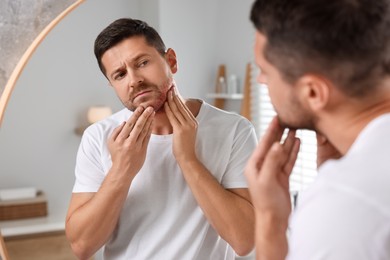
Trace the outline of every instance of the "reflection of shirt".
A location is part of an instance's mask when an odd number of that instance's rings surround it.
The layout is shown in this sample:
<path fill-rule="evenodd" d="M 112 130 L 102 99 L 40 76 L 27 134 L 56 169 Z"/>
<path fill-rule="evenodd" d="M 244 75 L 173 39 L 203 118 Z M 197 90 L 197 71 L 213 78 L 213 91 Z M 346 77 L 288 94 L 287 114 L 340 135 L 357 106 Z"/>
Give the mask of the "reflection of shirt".
<path fill-rule="evenodd" d="M 113 235 L 106 245 L 104 254 L 107 259 L 195 259 L 201 260 L 210 259 L 234 259 L 234 253 L 225 241 L 221 239 L 206 219 L 201 209 L 195 200 L 172 153 L 172 135 L 152 135 L 148 147 L 146 159 L 142 168 L 133 181 L 116 229 Z M 196 143 L 196 151 L 199 158 L 206 167 L 225 188 L 243 188 L 248 187 L 243 173 L 245 165 L 256 144 L 256 137 L 252 125 L 245 119 L 237 115 L 219 110 L 203 102 L 197 118 L 199 124 Z M 109 118 L 90 127 L 85 133 L 78 153 L 76 171 L 76 181 L 73 192 L 96 192 L 111 166 L 110 156 L 105 142 L 114 128 L 130 117 L 131 112 L 125 109 Z"/>
<path fill-rule="evenodd" d="M 390 125 L 390 114 L 386 114 L 375 119 L 362 131 L 348 152 L 342 159 L 328 161 L 320 169 L 317 179 L 307 191 L 300 195 L 296 211 L 291 220 L 291 232 L 290 253 L 287 259 L 335 259 L 339 260 L 350 259 L 356 260 L 363 259 L 390 259 Z"/>

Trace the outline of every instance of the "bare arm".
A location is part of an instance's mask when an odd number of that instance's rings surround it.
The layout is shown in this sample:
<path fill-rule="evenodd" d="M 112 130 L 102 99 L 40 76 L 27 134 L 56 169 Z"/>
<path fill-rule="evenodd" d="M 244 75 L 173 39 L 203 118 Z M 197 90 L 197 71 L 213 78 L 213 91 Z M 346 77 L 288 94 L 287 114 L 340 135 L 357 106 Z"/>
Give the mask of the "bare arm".
<path fill-rule="evenodd" d="M 209 222 L 223 239 L 228 242 L 239 255 L 246 255 L 252 250 L 254 243 L 254 214 L 248 190 L 246 189 L 237 189 L 225 190 L 209 171 L 198 159 L 195 152 L 195 143 L 197 127 L 197 121 L 189 110 L 174 91 L 173 87 L 168 96 L 168 101 L 165 105 L 165 110 L 170 121 L 173 127 L 173 153 L 194 196 Z"/>
<path fill-rule="evenodd" d="M 222 238 L 229 243 L 238 255 L 246 255 L 253 249 L 254 243 L 254 213 L 249 194 L 248 189 L 233 189 L 227 190 L 223 188 L 209 171 L 205 168 L 203 164 L 197 161 L 179 163 L 185 178 L 194 196 L 209 222 Z"/>
<path fill-rule="evenodd" d="M 258 260 L 282 260 L 287 256 L 288 248 L 286 233 L 288 225 L 288 220 L 291 210 L 291 202 L 289 192 L 289 177 L 295 163 L 299 149 L 299 141 L 295 136 L 295 131 L 289 131 L 288 135 L 284 143 L 280 143 L 281 138 L 284 130 L 278 123 L 275 117 L 261 141 L 249 160 L 246 167 L 245 173 L 249 183 L 249 188 L 255 209 L 256 219 L 256 256 Z"/>
<path fill-rule="evenodd" d="M 101 247 L 105 244 L 114 230 L 124 203 L 126 199 L 132 181 L 142 166 L 145 159 L 147 146 L 151 135 L 151 126 L 154 115 L 153 109 L 149 108 L 145 110 L 142 108 L 138 108 L 130 119 L 114 130 L 113 134 L 108 141 L 108 145 L 112 160 L 112 167 L 108 173 L 99 190 L 95 193 L 74 193 L 72 196 L 66 220 L 66 233 L 75 254 L 81 259 L 88 259 Z"/>

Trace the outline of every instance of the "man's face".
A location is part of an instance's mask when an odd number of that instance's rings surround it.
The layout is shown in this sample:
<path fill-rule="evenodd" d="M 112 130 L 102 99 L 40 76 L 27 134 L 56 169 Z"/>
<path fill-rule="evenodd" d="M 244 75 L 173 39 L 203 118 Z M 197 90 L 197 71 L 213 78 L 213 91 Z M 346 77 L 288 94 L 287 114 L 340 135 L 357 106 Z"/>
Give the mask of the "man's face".
<path fill-rule="evenodd" d="M 148 45 L 143 37 L 132 37 L 122 41 L 105 52 L 102 57 L 102 63 L 106 71 L 106 75 L 121 101 L 129 110 L 133 111 L 140 106 L 145 107 L 152 106 L 156 112 L 162 110 L 167 97 L 167 93 L 173 83 L 173 75 L 176 71 L 176 57 L 174 51 L 169 49 L 164 57 L 153 47 Z"/>
<path fill-rule="evenodd" d="M 255 50 L 254 48 L 256 65 L 261 69 L 257 79 L 259 83 L 267 85 L 272 104 L 277 113 L 280 123 L 285 127 L 292 129 L 307 129 L 314 130 L 314 118 L 311 114 L 310 111 L 304 108 L 299 98 L 299 87 L 287 83 L 282 77 L 278 69 L 268 62 L 264 56 L 264 51 L 267 41 L 266 37 L 262 34 L 256 31 Z"/>

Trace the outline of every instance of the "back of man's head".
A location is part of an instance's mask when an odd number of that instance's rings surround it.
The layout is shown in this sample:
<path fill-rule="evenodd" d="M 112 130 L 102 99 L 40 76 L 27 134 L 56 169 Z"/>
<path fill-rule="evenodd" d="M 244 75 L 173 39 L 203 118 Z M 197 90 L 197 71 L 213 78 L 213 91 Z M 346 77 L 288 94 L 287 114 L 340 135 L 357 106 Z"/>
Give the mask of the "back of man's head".
<path fill-rule="evenodd" d="M 390 76 L 390 0 L 256 0 L 252 8 L 251 19 L 257 30 L 267 38 L 267 43 L 264 54 L 268 61 L 278 69 L 287 82 L 292 83 L 302 76 L 308 73 L 313 73 L 322 75 L 329 79 L 347 95 L 357 97 L 365 95 L 379 85 L 384 78 Z"/>

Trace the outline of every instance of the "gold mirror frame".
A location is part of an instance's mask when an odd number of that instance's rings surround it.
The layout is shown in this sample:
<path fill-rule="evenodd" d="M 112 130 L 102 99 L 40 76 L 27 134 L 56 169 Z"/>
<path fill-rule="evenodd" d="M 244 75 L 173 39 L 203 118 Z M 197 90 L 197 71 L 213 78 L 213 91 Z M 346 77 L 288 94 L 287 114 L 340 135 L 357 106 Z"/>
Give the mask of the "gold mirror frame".
<path fill-rule="evenodd" d="M 28 48 L 24 53 L 15 67 L 10 76 L 0 97 L 0 126 L 1 126 L 3 119 L 6 107 L 11 96 L 12 92 L 19 77 L 25 66 L 38 46 L 48 34 L 64 17 L 86 0 L 78 0 L 72 4 L 61 13 L 54 19 L 41 31 Z"/>

